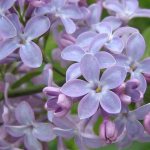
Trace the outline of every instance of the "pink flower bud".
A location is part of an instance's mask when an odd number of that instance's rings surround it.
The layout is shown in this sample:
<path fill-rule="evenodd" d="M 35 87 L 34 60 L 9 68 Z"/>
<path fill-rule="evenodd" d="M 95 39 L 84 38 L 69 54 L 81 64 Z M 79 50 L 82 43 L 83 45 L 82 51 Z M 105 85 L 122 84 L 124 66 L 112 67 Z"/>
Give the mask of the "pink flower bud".
<path fill-rule="evenodd" d="M 144 125 L 145 129 L 148 133 L 149 135 L 150 133 L 150 112 L 145 116 L 144 121 Z"/>
<path fill-rule="evenodd" d="M 105 140 L 106 143 L 111 143 L 115 141 L 116 141 L 116 140 L 118 136 L 118 131 L 116 129 L 115 125 L 112 121 L 108 120 L 104 120 L 100 127 L 100 137 L 104 140 Z"/>

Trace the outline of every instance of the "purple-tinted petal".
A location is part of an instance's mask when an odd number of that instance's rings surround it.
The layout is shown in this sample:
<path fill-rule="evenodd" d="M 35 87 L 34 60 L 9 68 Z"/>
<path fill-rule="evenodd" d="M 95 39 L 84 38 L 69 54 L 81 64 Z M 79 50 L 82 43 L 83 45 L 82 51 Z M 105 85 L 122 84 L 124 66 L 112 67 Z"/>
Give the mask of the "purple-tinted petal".
<path fill-rule="evenodd" d="M 150 15 L 150 9 L 137 9 L 134 14 L 133 17 L 133 18 L 136 17 L 148 17 L 149 19 Z"/>
<path fill-rule="evenodd" d="M 78 108 L 78 114 L 80 119 L 85 119 L 90 117 L 95 114 L 99 106 L 99 101 L 98 96 L 95 95 L 97 94 L 91 93 L 87 94 L 87 95 L 83 97 L 79 103 Z"/>
<path fill-rule="evenodd" d="M 100 148 L 100 147 L 105 145 L 104 142 L 101 141 L 99 137 L 91 135 L 85 133 L 85 134 L 82 135 L 82 139 L 84 144 L 86 145 L 90 148 Z"/>
<path fill-rule="evenodd" d="M 81 69 L 81 72 L 84 77 L 87 81 L 98 81 L 99 79 L 99 73 L 100 71 L 98 62 L 95 56 L 94 56 L 90 54 L 86 54 L 81 61 L 80 65 Z M 90 61 L 90 65 L 89 63 Z"/>
<path fill-rule="evenodd" d="M 74 21 L 68 18 L 62 17 L 61 16 L 61 20 L 64 26 L 67 33 L 70 34 L 74 33 L 76 30 L 76 26 L 74 22 L 72 22 Z"/>
<path fill-rule="evenodd" d="M 128 120 L 126 126 L 127 132 L 127 136 L 132 140 L 136 139 L 142 135 L 143 135 L 144 131 L 143 125 L 137 120 L 134 121 Z"/>
<path fill-rule="evenodd" d="M 35 119 L 34 113 L 31 107 L 27 102 L 24 101 L 22 102 L 17 106 L 15 110 L 15 114 L 17 121 L 21 124 L 31 124 Z"/>
<path fill-rule="evenodd" d="M 5 127 L 7 132 L 12 136 L 15 137 L 20 137 L 24 135 L 25 134 L 25 130 L 27 130 L 27 126 L 14 126 L 6 125 Z"/>
<path fill-rule="evenodd" d="M 15 51 L 18 47 L 19 49 L 19 45 L 17 40 L 13 39 L 9 39 L 1 43 L 0 44 L 0 60 L 4 59 L 5 58 Z"/>
<path fill-rule="evenodd" d="M 84 52 L 79 46 L 75 45 L 70 45 L 72 46 L 67 46 L 62 52 L 61 54 L 62 58 L 66 60 L 80 62 L 81 59 L 85 53 Z"/>
<path fill-rule="evenodd" d="M 145 45 L 145 41 L 141 34 L 137 33 L 133 33 L 135 34 L 132 34 L 129 38 L 127 42 L 126 53 L 126 54 L 134 60 L 139 60 L 143 55 L 146 47 Z"/>
<path fill-rule="evenodd" d="M 110 27 L 109 23 L 105 22 L 100 22 L 102 23 L 97 24 L 96 30 L 98 30 L 96 31 L 102 34 L 103 33 L 104 35 L 104 33 L 108 35 L 109 36 L 111 36 L 112 32 L 111 25 Z"/>
<path fill-rule="evenodd" d="M 4 11 L 5 11 L 12 7 L 16 0 L 1 0 L 0 3 L 0 9 Z"/>
<path fill-rule="evenodd" d="M 116 30 L 118 28 L 122 25 L 122 21 L 118 18 L 117 18 L 114 16 L 109 16 L 105 18 L 101 21 L 103 22 L 106 22 L 110 24 L 112 31 Z"/>
<path fill-rule="evenodd" d="M 64 14 L 61 16 L 65 16 L 65 18 L 78 19 L 82 19 L 83 17 L 82 12 L 79 7 L 78 7 L 75 5 L 67 5 L 61 9 L 59 13 Z"/>
<path fill-rule="evenodd" d="M 63 129 L 55 127 L 54 129 L 54 133 L 58 136 L 66 138 L 72 138 L 74 136 L 74 132 L 73 129 Z"/>
<path fill-rule="evenodd" d="M 67 69 L 66 76 L 66 81 L 67 81 L 78 78 L 80 75 L 81 77 L 80 64 L 79 63 L 75 63 L 73 64 Z"/>
<path fill-rule="evenodd" d="M 95 24 L 99 22 L 101 16 L 102 10 L 102 5 L 99 3 L 94 3 L 96 4 L 91 4 L 93 5 L 89 6 L 90 13 L 90 17 L 89 15 L 87 22 L 88 20 L 88 23 L 92 25 L 93 24 Z"/>
<path fill-rule="evenodd" d="M 42 62 L 42 54 L 40 48 L 33 42 L 28 42 L 30 43 L 26 43 L 26 44 L 21 46 L 20 51 L 20 56 L 24 64 L 28 66 L 33 68 L 37 68 L 41 66 Z"/>
<path fill-rule="evenodd" d="M 51 4 L 52 2 L 52 6 L 53 5 L 57 8 L 62 8 L 65 4 L 65 0 L 52 0 Z"/>
<path fill-rule="evenodd" d="M 42 149 L 42 145 L 29 131 L 29 133 L 25 135 L 24 140 L 25 147 L 29 150 L 42 150 L 43 148 Z"/>
<path fill-rule="evenodd" d="M 134 13 L 137 9 L 139 7 L 139 3 L 138 0 L 124 0 L 122 1 L 124 9 L 127 10 L 129 15 Z"/>
<path fill-rule="evenodd" d="M 144 73 L 150 74 L 150 58 L 148 58 L 144 59 L 140 64 L 139 63 L 138 70 Z"/>
<path fill-rule="evenodd" d="M 129 60 L 125 55 L 121 54 L 115 54 L 113 55 L 116 61 L 116 64 L 119 66 L 121 66 L 127 69 L 128 71 L 129 67 L 129 62 L 130 64 Z"/>
<path fill-rule="evenodd" d="M 15 27 L 9 19 L 5 17 L 0 16 L 0 40 L 3 39 L 11 38 L 16 36 L 17 34 L 16 28 Z"/>
<path fill-rule="evenodd" d="M 87 82 L 83 81 L 84 80 L 74 79 L 76 80 L 72 80 L 65 83 L 60 90 L 61 92 L 68 96 L 73 97 L 77 97 L 82 96 L 88 93 L 89 91 L 89 89 L 87 85 Z"/>
<path fill-rule="evenodd" d="M 103 3 L 104 8 L 105 8 L 110 11 L 112 11 L 118 13 L 122 13 L 123 12 L 123 8 L 121 4 L 118 2 L 120 1 L 114 0 L 115 1 L 107 0 Z"/>
<path fill-rule="evenodd" d="M 143 93 L 145 93 L 147 86 L 147 85 L 146 81 L 144 77 L 141 73 L 137 72 L 133 73 L 132 72 L 131 77 L 132 79 L 136 79 L 139 80 L 140 83 L 138 88 L 137 89 Z"/>
<path fill-rule="evenodd" d="M 47 142 L 53 140 L 55 137 L 55 135 L 52 128 L 52 125 L 47 123 L 36 123 L 35 122 L 34 127 L 32 132 L 33 136 L 42 141 Z"/>
<path fill-rule="evenodd" d="M 90 31 L 86 31 L 88 32 L 85 32 L 79 35 L 76 40 L 77 45 L 81 46 L 82 47 L 86 47 L 90 45 L 94 38 L 97 34 L 97 33 Z"/>
<path fill-rule="evenodd" d="M 144 105 L 140 107 L 135 110 L 131 111 L 130 113 L 136 116 L 137 120 L 143 120 L 146 115 L 150 112 L 150 104 L 145 104 L 147 105 Z"/>
<path fill-rule="evenodd" d="M 95 53 L 99 51 L 104 45 L 108 40 L 108 35 L 106 34 L 99 34 L 99 35 L 95 37 L 91 43 L 90 48 L 89 48 L 92 53 Z"/>
<path fill-rule="evenodd" d="M 110 54 L 107 52 L 101 51 L 103 52 L 96 53 L 95 56 L 97 59 L 98 60 L 100 69 L 108 68 L 114 65 L 115 65 L 116 61 L 114 57 Z"/>
<path fill-rule="evenodd" d="M 124 44 L 121 38 L 117 37 L 114 37 L 111 41 L 105 44 L 105 47 L 112 52 L 116 54 L 118 54 L 122 52 L 124 48 Z"/>
<path fill-rule="evenodd" d="M 40 36 L 46 32 L 47 32 L 47 31 L 50 27 L 50 22 L 48 17 L 44 16 L 38 16 L 36 17 L 32 17 L 27 23 L 25 28 L 25 32 L 24 30 L 26 37 L 29 39 L 27 40 L 32 40 L 39 37 Z"/>
<path fill-rule="evenodd" d="M 113 67 L 107 69 L 102 75 L 101 80 L 100 78 L 101 85 L 105 86 L 110 89 L 113 89 L 117 87 L 123 83 L 126 77 L 126 73 L 127 74 L 125 69 L 122 67 L 117 66 L 113 66 Z"/>
<path fill-rule="evenodd" d="M 100 104 L 103 109 L 108 113 L 115 114 L 119 113 L 121 110 L 121 102 L 118 96 L 114 93 L 110 91 L 106 91 L 102 96 L 100 99 Z"/>
<path fill-rule="evenodd" d="M 22 32 L 22 28 L 23 28 L 21 23 L 19 19 L 19 16 L 17 14 L 13 13 L 14 14 L 9 14 L 8 17 L 11 21 L 15 27 L 16 28 L 16 32 L 21 33 Z"/>

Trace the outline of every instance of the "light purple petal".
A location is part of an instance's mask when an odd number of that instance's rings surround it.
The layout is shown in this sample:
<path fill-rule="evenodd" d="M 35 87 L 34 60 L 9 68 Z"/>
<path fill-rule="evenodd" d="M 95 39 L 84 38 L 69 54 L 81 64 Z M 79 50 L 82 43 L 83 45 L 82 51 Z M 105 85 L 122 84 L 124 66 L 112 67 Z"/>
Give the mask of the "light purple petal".
<path fill-rule="evenodd" d="M 87 20 L 89 24 L 92 24 L 90 25 L 98 23 L 100 19 L 102 11 L 102 7 L 101 2 L 97 3 L 96 3 L 89 6 L 90 14 Z"/>
<path fill-rule="evenodd" d="M 77 97 L 82 96 L 88 93 L 89 91 L 89 89 L 87 85 L 87 82 L 83 81 L 84 80 L 74 79 L 76 80 L 72 80 L 65 83 L 60 90 L 61 92 L 68 96 L 73 97 Z"/>
<path fill-rule="evenodd" d="M 117 87 L 123 83 L 126 77 L 127 72 L 126 71 L 123 67 L 115 66 L 112 67 L 107 69 L 102 75 L 101 80 L 100 78 L 101 85 L 105 86 L 110 89 L 113 89 Z"/>
<path fill-rule="evenodd" d="M 141 91 L 143 93 L 145 93 L 147 86 L 147 85 L 146 81 L 144 77 L 141 73 L 137 72 L 133 73 L 132 72 L 131 77 L 132 79 L 136 79 L 139 80 L 140 83 L 138 88 L 137 89 Z"/>
<path fill-rule="evenodd" d="M 27 130 L 27 126 L 14 126 L 6 125 L 5 128 L 6 130 L 11 136 L 16 137 L 20 137 L 24 135 L 26 130 Z"/>
<path fill-rule="evenodd" d="M 105 22 L 99 22 L 101 23 L 97 24 L 96 28 L 97 32 L 99 32 L 100 34 L 104 33 L 102 34 L 106 34 L 110 37 L 112 33 L 111 25 L 110 27 L 109 23 Z"/>
<path fill-rule="evenodd" d="M 90 45 L 94 38 L 95 37 L 97 36 L 97 33 L 90 31 L 86 31 L 88 32 L 85 32 L 79 35 L 76 40 L 76 44 L 82 47 L 86 47 Z"/>
<path fill-rule="evenodd" d="M 42 62 L 42 54 L 40 48 L 33 42 L 28 42 L 30 43 L 26 43 L 26 44 L 21 46 L 20 51 L 20 56 L 24 64 L 28 66 L 33 68 L 37 68 L 41 66 Z"/>
<path fill-rule="evenodd" d="M 52 128 L 53 128 L 51 124 L 45 123 L 36 123 L 35 122 L 34 127 L 32 132 L 33 136 L 42 141 L 47 142 L 52 140 L 56 137 L 54 133 Z"/>
<path fill-rule="evenodd" d="M 145 41 L 141 34 L 137 33 L 133 33 L 135 34 L 132 34 L 129 38 L 127 42 L 126 52 L 127 56 L 131 57 L 133 60 L 139 60 L 143 55 L 146 47 L 145 45 Z"/>
<path fill-rule="evenodd" d="M 90 148 L 100 148 L 100 147 L 105 145 L 105 143 L 101 141 L 100 137 L 95 136 L 91 135 L 85 133 L 85 134 L 82 135 L 82 139 L 84 144 L 88 146 Z"/>
<path fill-rule="evenodd" d="M 116 61 L 116 64 L 119 66 L 126 68 L 128 71 L 129 67 L 129 62 L 130 64 L 128 57 L 122 54 L 115 54 L 113 55 Z"/>
<path fill-rule="evenodd" d="M 150 58 L 147 58 L 145 59 L 139 64 L 138 69 L 139 71 L 145 73 L 150 74 Z"/>
<path fill-rule="evenodd" d="M 117 0 L 112 1 L 110 0 L 106 0 L 103 4 L 104 8 L 105 8 L 110 11 L 112 11 L 116 13 L 122 13 L 123 12 L 123 8 L 119 1 Z"/>
<path fill-rule="evenodd" d="M 80 64 L 79 63 L 75 63 L 73 64 L 67 69 L 66 74 L 66 81 L 72 80 L 73 79 L 77 79 L 80 75 L 81 77 Z"/>
<path fill-rule="evenodd" d="M 137 9 L 133 15 L 133 17 L 131 18 L 138 17 L 148 17 L 149 19 L 150 15 L 150 9 L 139 9 L 141 8 Z"/>
<path fill-rule="evenodd" d="M 15 27 L 9 19 L 5 17 L 0 16 L 0 41 L 2 39 L 6 39 L 14 37 L 17 35 L 17 32 Z"/>
<path fill-rule="evenodd" d="M 25 124 L 31 124 L 35 119 L 34 113 L 31 107 L 27 102 L 24 101 L 22 102 L 17 106 L 15 110 L 15 114 L 16 118 L 19 123 L 25 125 L 23 124 L 27 125 Z"/>
<path fill-rule="evenodd" d="M 11 21 L 15 27 L 16 28 L 16 32 L 19 33 L 21 33 L 23 28 L 23 26 L 20 21 L 19 18 L 19 16 L 17 14 L 13 13 L 11 14 L 9 14 L 8 17 Z"/>
<path fill-rule="evenodd" d="M 0 3 L 0 9 L 3 11 L 5 11 L 12 7 L 16 0 L 1 0 Z"/>
<path fill-rule="evenodd" d="M 99 51 L 100 49 L 101 51 L 101 49 L 108 40 L 108 35 L 106 34 L 100 34 L 96 36 L 91 43 L 90 48 L 89 47 L 90 52 L 95 53 Z"/>
<path fill-rule="evenodd" d="M 72 22 L 74 21 L 68 18 L 62 17 L 61 16 L 61 20 L 64 26 L 67 33 L 70 34 L 74 33 L 76 30 L 76 26 L 74 22 Z"/>
<path fill-rule="evenodd" d="M 95 93 L 91 93 L 87 94 L 87 95 L 83 97 L 79 103 L 78 108 L 78 114 L 80 119 L 85 119 L 90 117 L 95 114 L 99 106 L 99 100 Z"/>
<path fill-rule="evenodd" d="M 74 5 L 64 5 L 66 6 L 62 8 L 59 13 L 61 13 L 63 17 L 64 16 L 66 17 L 64 18 L 77 19 L 82 19 L 83 17 L 82 11 L 81 10 L 78 6 Z"/>
<path fill-rule="evenodd" d="M 40 36 L 46 32 L 47 32 L 50 27 L 50 22 L 48 17 L 44 16 L 35 16 L 37 17 L 32 17 L 27 23 L 25 27 L 25 31 L 24 31 L 26 36 L 28 40 L 32 40 L 39 37 Z"/>
<path fill-rule="evenodd" d="M 61 54 L 62 58 L 65 60 L 73 61 L 80 62 L 81 59 L 85 53 L 84 52 L 79 46 L 75 45 L 70 45 L 72 46 L 68 46 L 64 49 L 63 50 Z"/>
<path fill-rule="evenodd" d="M 19 49 L 19 45 L 17 40 L 15 39 L 9 39 L 4 42 L 0 43 L 0 60 L 1 60 L 5 58 L 15 51 L 18 47 Z"/>
<path fill-rule="evenodd" d="M 43 150 L 42 145 L 30 132 L 29 133 L 25 135 L 24 140 L 25 147 L 29 150 Z"/>
<path fill-rule="evenodd" d="M 101 51 L 103 52 L 96 53 L 95 56 L 97 59 L 98 60 L 100 69 L 108 68 L 116 64 L 116 60 L 115 59 L 112 55 L 107 52 Z"/>
<path fill-rule="evenodd" d="M 124 44 L 121 38 L 117 37 L 114 37 L 111 41 L 105 44 L 105 47 L 112 52 L 116 54 L 118 54 L 122 52 L 124 48 Z"/>
<path fill-rule="evenodd" d="M 144 131 L 144 127 L 143 126 L 138 120 L 133 120 L 135 121 L 128 120 L 127 124 L 126 125 L 127 132 L 127 136 L 132 140 L 136 139 L 142 135 L 143 135 Z"/>
<path fill-rule="evenodd" d="M 129 14 L 133 14 L 138 8 L 139 7 L 139 3 L 138 0 L 124 0 L 122 1 L 124 9 L 128 11 Z"/>
<path fill-rule="evenodd" d="M 90 54 L 86 54 L 82 59 L 80 63 L 81 71 L 81 73 L 86 80 L 89 81 L 99 81 L 99 73 L 100 71 L 98 62 L 95 56 L 94 56 Z"/>
<path fill-rule="evenodd" d="M 52 6 L 53 5 L 57 8 L 62 8 L 65 4 L 65 0 L 52 0 L 51 4 L 52 2 Z"/>
<path fill-rule="evenodd" d="M 147 105 L 144 105 L 140 107 L 135 110 L 131 111 L 130 114 L 132 114 L 136 116 L 137 120 L 143 120 L 146 114 L 147 115 L 150 111 L 150 104 L 145 104 Z"/>
<path fill-rule="evenodd" d="M 116 94 L 111 91 L 106 91 L 105 94 L 104 93 L 100 99 L 100 104 L 103 109 L 108 113 L 112 114 L 116 114 L 120 112 L 121 110 L 121 102 L 119 98 Z"/>
<path fill-rule="evenodd" d="M 55 127 L 54 129 L 54 133 L 58 136 L 63 137 L 68 139 L 73 137 L 74 135 L 74 130 L 72 129 L 67 128 L 69 129 L 63 129 Z"/>
<path fill-rule="evenodd" d="M 102 21 L 102 22 L 106 22 L 110 24 L 112 31 L 116 30 L 118 28 L 122 25 L 122 21 L 118 18 L 117 18 L 114 16 L 107 16 L 109 17 L 105 17 Z"/>

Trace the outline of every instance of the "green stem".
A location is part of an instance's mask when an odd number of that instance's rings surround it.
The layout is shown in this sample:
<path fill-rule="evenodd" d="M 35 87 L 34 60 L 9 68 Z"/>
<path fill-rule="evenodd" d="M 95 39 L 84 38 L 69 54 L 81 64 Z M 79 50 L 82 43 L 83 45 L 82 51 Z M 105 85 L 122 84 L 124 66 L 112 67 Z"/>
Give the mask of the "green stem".
<path fill-rule="evenodd" d="M 25 96 L 34 94 L 42 92 L 42 91 L 45 86 L 46 85 L 41 85 L 34 87 L 30 87 L 23 89 L 12 90 L 10 89 L 8 93 L 8 97 L 12 98 L 21 96 Z M 0 95 L 0 100 L 4 99 L 4 95 L 2 95 L 4 94 Z"/>

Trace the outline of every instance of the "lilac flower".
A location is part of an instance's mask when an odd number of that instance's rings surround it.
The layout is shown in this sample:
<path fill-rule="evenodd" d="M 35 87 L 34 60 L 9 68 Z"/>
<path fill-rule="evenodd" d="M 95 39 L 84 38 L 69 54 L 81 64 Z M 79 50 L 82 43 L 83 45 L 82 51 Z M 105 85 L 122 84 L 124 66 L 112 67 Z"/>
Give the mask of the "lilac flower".
<path fill-rule="evenodd" d="M 36 122 L 35 119 L 34 113 L 31 107 L 27 102 L 23 101 L 16 107 L 15 111 L 15 115 L 17 120 L 19 124 L 20 125 L 5 125 L 7 132 L 14 137 L 23 137 L 24 141 L 24 143 L 27 149 L 31 150 L 35 149 L 40 150 L 42 150 L 42 146 L 39 140 L 42 141 L 50 141 L 54 139 L 55 138 L 55 134 L 54 134 L 52 129 L 52 125 L 49 123 Z"/>
<path fill-rule="evenodd" d="M 88 148 L 86 147 L 93 148 L 97 148 L 105 145 L 105 144 L 98 136 L 94 135 L 92 127 L 95 119 L 95 115 L 91 120 L 86 120 L 82 121 L 78 119 L 75 115 L 73 118 L 69 116 L 67 116 L 63 118 L 55 118 L 54 117 L 53 122 L 56 126 L 54 129 L 54 133 L 55 132 L 57 136 L 62 137 L 67 139 L 74 138 L 75 142 L 79 148 L 80 149 L 85 150 Z"/>
<path fill-rule="evenodd" d="M 51 14 L 55 16 L 55 17 L 60 19 L 64 26 L 67 33 L 70 34 L 74 33 L 76 29 L 76 25 L 73 20 L 73 19 L 75 20 L 82 19 L 84 18 L 84 14 L 79 7 L 75 5 L 69 4 L 66 3 L 65 0 L 53 0 L 45 6 L 40 8 L 37 8 L 35 12 L 35 13 L 39 15 L 40 14 Z"/>
<path fill-rule="evenodd" d="M 121 0 L 123 1 L 116 0 L 112 1 L 110 0 L 106 0 L 103 2 L 103 6 L 107 9 L 110 14 L 114 15 L 124 21 L 124 23 L 128 23 L 129 20 L 136 17 L 150 17 L 149 12 L 150 14 L 150 10 L 148 9 L 143 9 L 139 7 L 139 3 L 138 0 Z"/>
<path fill-rule="evenodd" d="M 46 104 L 46 108 L 48 111 L 48 118 L 51 122 L 53 118 L 54 117 L 62 117 L 64 116 L 69 112 L 72 105 L 72 103 L 69 97 L 66 96 L 60 92 L 60 88 L 56 87 L 50 87 L 50 86 L 45 88 L 44 87 L 43 92 L 49 96 L 48 100 Z"/>
<path fill-rule="evenodd" d="M 126 47 L 125 54 L 115 55 L 115 59 L 116 59 L 118 65 L 123 66 L 127 69 L 127 71 L 131 73 L 131 78 L 132 78 L 136 79 L 140 81 L 140 85 L 138 89 L 143 93 L 145 92 L 146 88 L 146 81 L 143 75 L 143 73 L 145 73 L 150 74 L 150 66 L 149 68 L 150 59 L 148 58 L 147 58 L 142 61 L 140 61 L 144 53 L 145 49 L 145 42 L 143 37 L 138 33 L 133 33 L 128 39 Z"/>
<path fill-rule="evenodd" d="M 107 68 L 114 65 L 115 64 L 115 60 L 112 55 L 107 52 L 99 52 L 99 51 L 104 45 L 104 44 L 107 40 L 107 36 L 106 34 L 102 34 L 98 35 L 96 33 L 92 32 L 85 32 L 78 36 L 78 37 L 76 40 L 76 44 L 72 45 L 71 45 L 67 47 L 63 50 L 61 55 L 64 60 L 73 61 L 78 62 L 73 64 L 67 69 L 66 75 L 66 79 L 67 81 L 73 79 L 77 78 L 81 75 L 80 64 L 81 60 L 83 59 L 84 55 L 89 53 L 95 55 L 99 63 L 99 67 L 100 69 Z"/>
<path fill-rule="evenodd" d="M 35 7 L 40 7 L 45 6 L 48 2 L 49 4 L 50 0 L 28 0 L 32 6 L 33 5 Z"/>
<path fill-rule="evenodd" d="M 140 86 L 140 82 L 136 79 L 133 79 L 129 80 L 116 89 L 114 90 L 119 96 L 122 102 L 126 104 L 130 104 L 132 102 L 140 102 L 138 101 L 142 100 L 143 96 L 143 93 L 137 88 Z"/>
<path fill-rule="evenodd" d="M 121 146 L 125 146 L 129 145 L 132 141 L 136 140 L 143 141 L 148 141 L 150 140 L 150 136 L 149 136 L 144 132 L 144 128 L 142 124 L 138 121 L 140 120 L 144 120 L 145 115 L 149 112 L 150 112 L 150 104 L 146 104 L 132 111 L 129 111 L 129 110 L 125 108 L 120 115 L 116 118 L 115 123 L 118 130 L 118 135 L 121 135 L 120 141 L 117 143 Z"/>
<path fill-rule="evenodd" d="M 100 104 L 103 109 L 104 110 L 109 113 L 115 114 L 120 112 L 121 108 L 121 103 L 119 97 L 113 92 L 110 90 L 119 86 L 125 80 L 126 76 L 126 71 L 121 67 L 119 67 L 115 66 L 108 69 L 103 73 L 100 79 L 99 78 L 99 71 L 100 71 L 98 62 L 95 57 L 89 54 L 88 54 L 86 55 L 85 55 L 81 62 L 81 72 L 83 76 L 87 81 L 88 82 L 81 80 L 77 79 L 71 80 L 64 84 L 61 89 L 61 92 L 68 96 L 73 97 L 77 97 L 84 96 L 80 102 L 78 108 L 78 112 L 80 119 L 90 118 L 93 114 L 95 114 Z"/>
<path fill-rule="evenodd" d="M 9 9 L 12 7 L 16 0 L 1 0 L 0 3 L 0 41 L 3 40 L 8 39 L 6 38 L 11 38 L 15 36 L 16 30 L 12 23 L 11 22 L 7 17 L 5 14 L 8 10 Z"/>
<path fill-rule="evenodd" d="M 13 14 L 9 16 L 10 20 L 14 23 L 15 26 L 17 31 L 15 36 L 12 38 L 0 43 L 1 50 L 0 51 L 0 60 L 4 59 L 5 58 L 15 51 L 15 50 L 19 48 L 19 53 L 22 60 L 24 64 L 30 67 L 36 68 L 40 66 L 42 63 L 42 54 L 40 49 L 38 45 L 31 41 L 37 38 L 43 34 L 48 30 L 50 26 L 50 22 L 48 18 L 44 16 L 40 16 L 31 18 L 27 23 L 23 31 L 22 28 L 17 16 Z"/>

